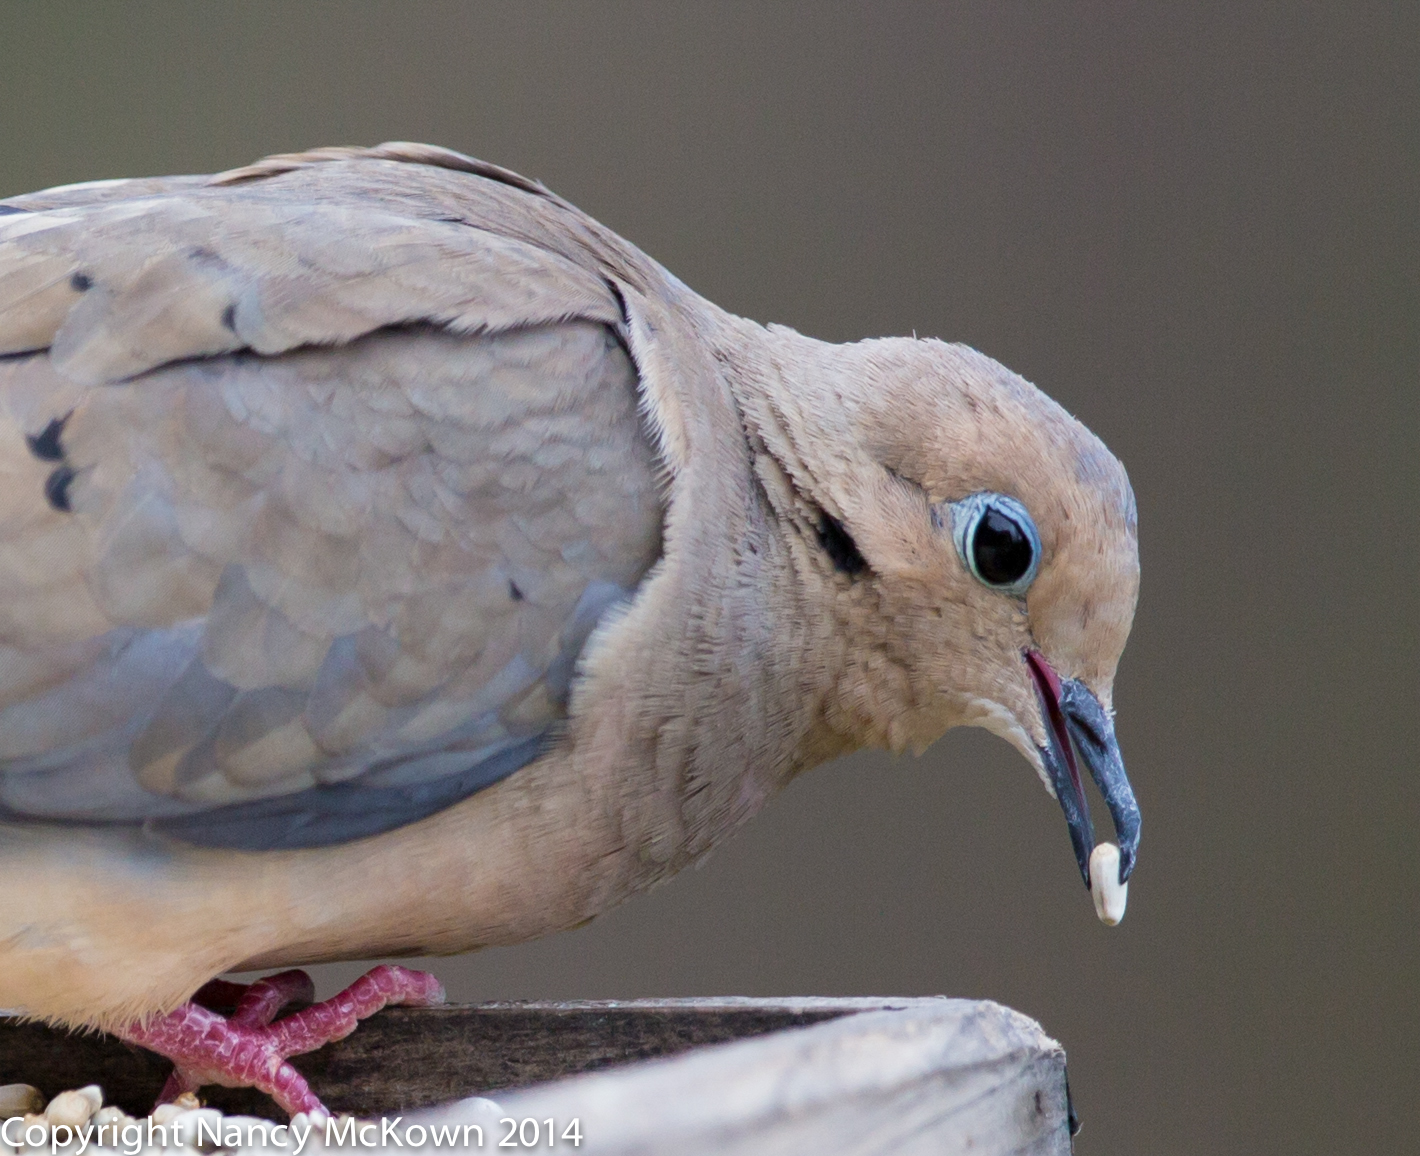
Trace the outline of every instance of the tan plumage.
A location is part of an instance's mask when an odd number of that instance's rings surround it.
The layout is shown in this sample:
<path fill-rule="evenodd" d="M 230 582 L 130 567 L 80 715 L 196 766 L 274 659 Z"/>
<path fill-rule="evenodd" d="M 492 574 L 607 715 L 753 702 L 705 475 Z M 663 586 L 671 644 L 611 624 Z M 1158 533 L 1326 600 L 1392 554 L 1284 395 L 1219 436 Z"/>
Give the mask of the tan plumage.
<path fill-rule="evenodd" d="M 1033 647 L 1107 706 L 1138 590 L 1133 500 L 1122 468 L 1089 432 L 1027 383 L 971 349 L 903 338 L 836 347 L 724 314 L 597 223 L 526 179 L 439 149 L 396 144 L 275 159 L 219 176 L 81 185 L 10 200 L 0 221 L 0 563 L 0 1003 L 55 1021 L 112 1027 L 171 1008 L 224 969 L 507 944 L 582 922 L 706 854 L 800 770 L 857 747 L 923 748 L 953 724 L 985 725 L 1008 738 L 1040 768 L 1048 727 L 1021 651 Z M 984 490 L 1018 497 L 1039 527 L 1042 568 L 1023 599 L 972 578 L 941 522 L 945 505 Z M 420 820 L 378 832 L 381 790 L 418 793 L 522 743 L 542 743 L 522 768 Z M 348 789 L 335 838 L 310 847 L 289 836 L 336 784 Z M 840 524 L 865 566 L 836 566 L 824 534 Z"/>

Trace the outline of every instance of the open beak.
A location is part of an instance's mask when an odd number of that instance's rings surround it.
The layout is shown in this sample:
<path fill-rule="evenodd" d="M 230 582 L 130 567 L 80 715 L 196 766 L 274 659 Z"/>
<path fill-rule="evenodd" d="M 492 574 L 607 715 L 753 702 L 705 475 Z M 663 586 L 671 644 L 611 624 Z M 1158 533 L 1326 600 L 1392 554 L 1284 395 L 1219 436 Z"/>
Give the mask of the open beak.
<path fill-rule="evenodd" d="M 1078 679 L 1061 680 L 1039 651 L 1029 650 L 1024 655 L 1040 700 L 1049 741 L 1039 751 L 1067 821 L 1074 850 L 1086 887 L 1090 887 L 1090 860 L 1094 845 L 1094 833 L 1076 759 L 1077 749 L 1110 810 L 1120 851 L 1118 875 L 1119 884 L 1127 883 L 1135 863 L 1140 833 L 1140 813 L 1122 761 L 1111 719 L 1092 692 Z"/>

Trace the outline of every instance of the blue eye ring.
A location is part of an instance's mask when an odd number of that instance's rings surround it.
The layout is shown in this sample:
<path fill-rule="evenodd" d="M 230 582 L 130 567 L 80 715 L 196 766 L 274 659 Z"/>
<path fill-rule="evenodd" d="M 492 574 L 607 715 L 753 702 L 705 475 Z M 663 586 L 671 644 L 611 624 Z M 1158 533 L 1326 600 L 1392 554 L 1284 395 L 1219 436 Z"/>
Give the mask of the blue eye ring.
<path fill-rule="evenodd" d="M 1007 495 L 985 490 L 948 505 L 953 543 L 962 562 L 977 580 L 992 589 L 1017 597 L 1024 595 L 1038 574 L 1042 552 L 1039 534 L 1024 504 Z"/>

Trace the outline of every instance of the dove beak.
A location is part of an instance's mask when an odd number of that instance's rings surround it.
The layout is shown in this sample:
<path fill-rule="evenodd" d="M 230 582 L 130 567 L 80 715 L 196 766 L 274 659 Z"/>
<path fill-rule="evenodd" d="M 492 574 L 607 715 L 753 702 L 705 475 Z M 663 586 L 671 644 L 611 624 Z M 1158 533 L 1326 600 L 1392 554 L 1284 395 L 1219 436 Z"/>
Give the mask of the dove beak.
<path fill-rule="evenodd" d="M 1061 680 L 1039 651 L 1029 650 L 1024 657 L 1039 696 L 1048 741 L 1039 751 L 1067 822 L 1076 859 L 1087 888 L 1090 884 L 1090 860 L 1094 845 L 1094 834 L 1076 757 L 1078 751 L 1110 810 L 1120 851 L 1118 877 L 1120 885 L 1128 881 L 1135 862 L 1140 832 L 1140 812 L 1124 768 L 1110 717 L 1093 693 L 1078 679 Z"/>

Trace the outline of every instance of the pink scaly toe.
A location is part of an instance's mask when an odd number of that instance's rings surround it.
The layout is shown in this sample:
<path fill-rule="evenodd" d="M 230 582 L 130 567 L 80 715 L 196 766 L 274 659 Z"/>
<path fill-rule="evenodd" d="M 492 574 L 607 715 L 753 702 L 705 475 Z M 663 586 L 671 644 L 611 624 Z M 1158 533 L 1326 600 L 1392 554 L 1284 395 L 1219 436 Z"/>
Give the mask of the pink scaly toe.
<path fill-rule="evenodd" d="M 296 1002 L 310 1003 L 314 998 L 314 983 L 304 970 L 290 970 L 266 977 L 249 985 L 215 979 L 208 982 L 194 995 L 189 1007 L 196 1005 L 199 1010 L 215 1014 L 218 1007 L 233 1007 L 233 1012 L 226 1020 L 227 1026 L 237 1028 L 265 1028 L 283 1007 Z M 177 1062 L 159 1095 L 158 1103 L 171 1102 L 184 1092 L 194 1092 L 204 1083 L 221 1082 L 203 1078 L 203 1071 Z"/>
<path fill-rule="evenodd" d="M 290 1003 L 310 999 L 314 991 L 309 975 L 299 970 L 283 972 L 245 986 L 215 980 L 200 990 L 194 1000 L 151 1022 L 135 1024 L 121 1034 L 124 1039 L 171 1059 L 175 1066 L 158 1102 L 163 1102 L 207 1084 L 259 1088 L 290 1114 L 326 1111 L 299 1072 L 287 1061 L 290 1056 L 306 1053 L 351 1034 L 361 1020 L 390 1005 L 427 1006 L 444 1002 L 443 988 L 431 974 L 383 964 L 376 967 L 335 996 L 272 1023 L 277 1013 Z M 227 1006 L 235 1002 L 235 1010 L 229 1018 L 200 1005 L 198 999 Z"/>

